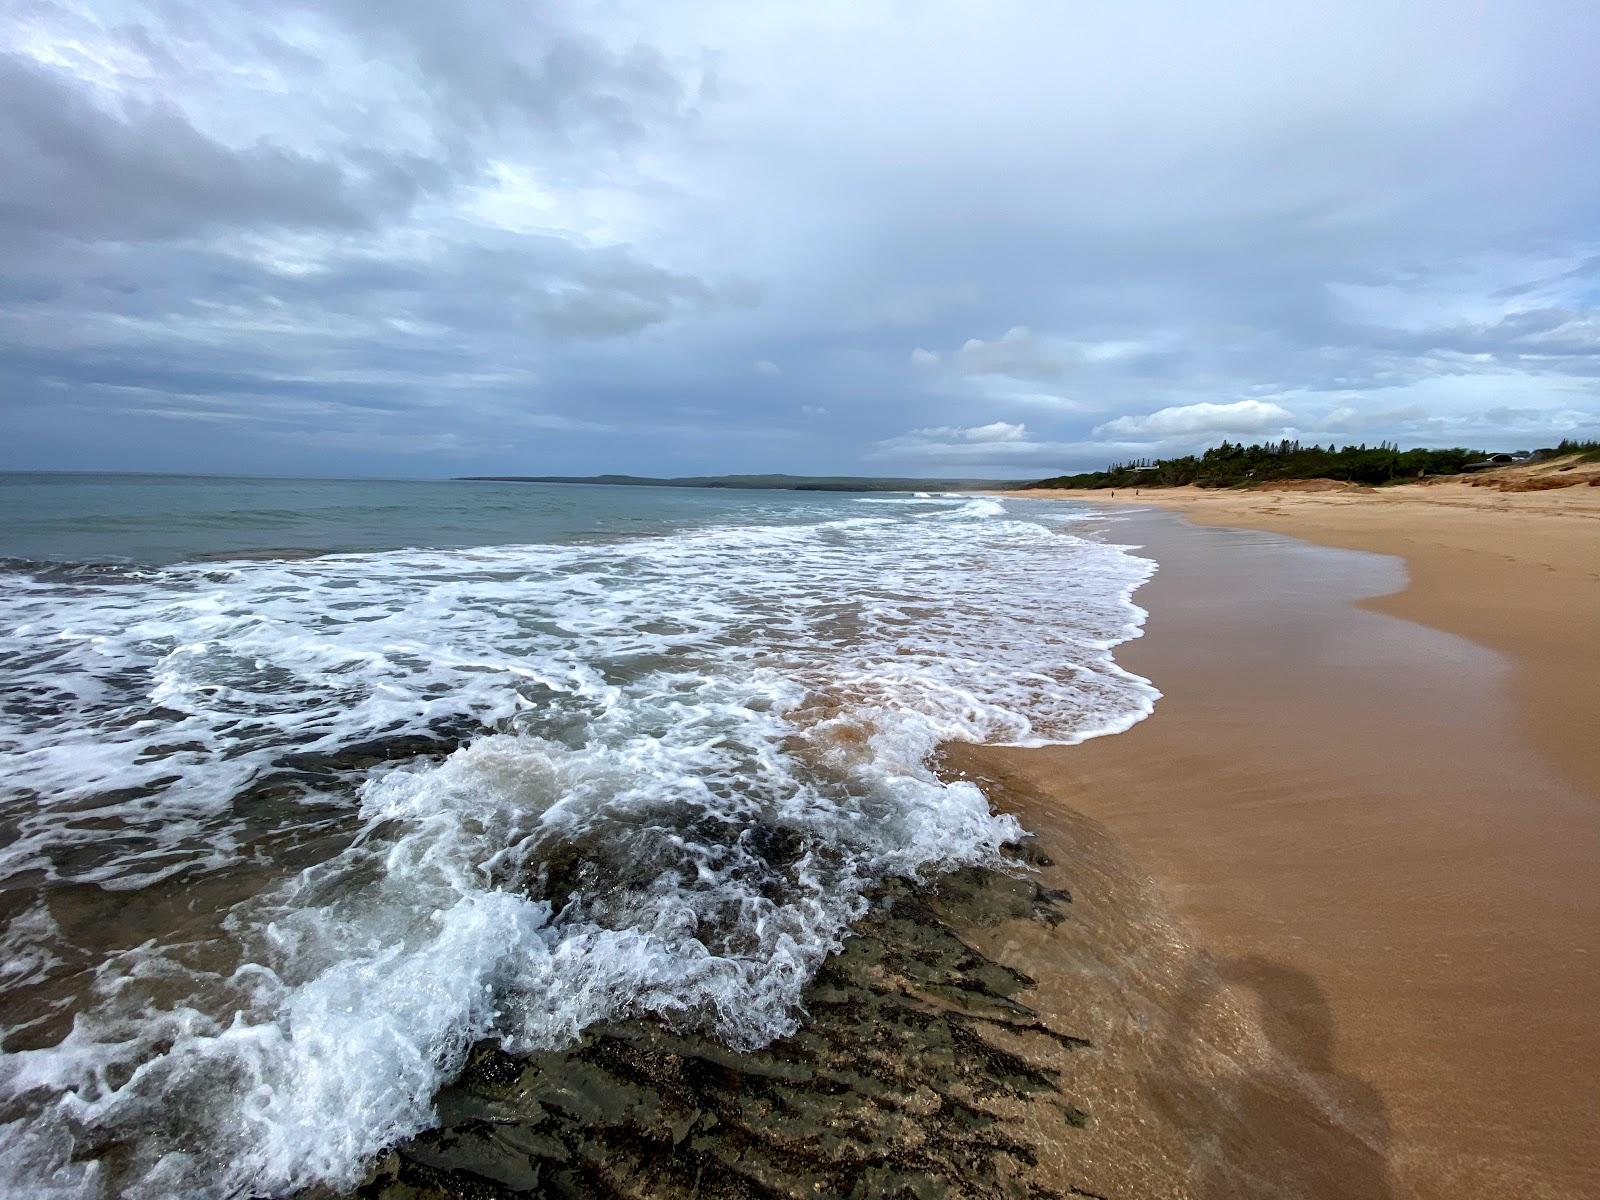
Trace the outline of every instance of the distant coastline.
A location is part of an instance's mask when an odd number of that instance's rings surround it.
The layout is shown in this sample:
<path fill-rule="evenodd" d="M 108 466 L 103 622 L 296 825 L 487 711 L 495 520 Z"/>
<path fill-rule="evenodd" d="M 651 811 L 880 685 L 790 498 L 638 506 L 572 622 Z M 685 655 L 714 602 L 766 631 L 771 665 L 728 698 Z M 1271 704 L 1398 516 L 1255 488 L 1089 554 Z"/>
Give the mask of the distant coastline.
<path fill-rule="evenodd" d="M 481 475 L 456 477 L 459 481 L 735 489 L 752 490 L 824 491 L 879 491 L 978 492 L 1015 489 L 1031 486 L 1031 481 L 1007 481 L 988 479 L 931 479 L 885 477 L 807 476 L 780 474 L 751 474 L 683 477 L 652 477 L 618 474 L 585 476 Z"/>

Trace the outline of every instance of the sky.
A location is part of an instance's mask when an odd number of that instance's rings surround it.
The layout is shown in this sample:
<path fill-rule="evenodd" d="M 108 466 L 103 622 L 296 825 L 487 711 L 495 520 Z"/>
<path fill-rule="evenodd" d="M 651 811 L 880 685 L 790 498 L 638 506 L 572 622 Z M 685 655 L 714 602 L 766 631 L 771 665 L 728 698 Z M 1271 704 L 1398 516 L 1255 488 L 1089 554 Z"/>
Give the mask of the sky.
<path fill-rule="evenodd" d="M 0 23 L 0 469 L 146 470 L 425 477 L 477 473 L 702 473 L 738 471 L 1030 478 L 1243 439 L 1529 448 L 1600 434 L 1600 7 L 1589 0 L 1309 3 L 861 0 L 546 3 L 414 0 L 96 3 L 10 0 Z"/>

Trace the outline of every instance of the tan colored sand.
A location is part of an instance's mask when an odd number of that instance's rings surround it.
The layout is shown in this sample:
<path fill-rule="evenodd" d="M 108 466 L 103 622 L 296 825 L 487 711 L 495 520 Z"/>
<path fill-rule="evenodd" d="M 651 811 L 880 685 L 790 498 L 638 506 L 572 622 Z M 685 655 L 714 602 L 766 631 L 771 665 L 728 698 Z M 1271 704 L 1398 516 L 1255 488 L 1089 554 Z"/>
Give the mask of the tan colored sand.
<path fill-rule="evenodd" d="M 1017 495 L 1161 506 L 1206 524 L 1269 530 L 1327 545 L 1399 556 L 1405 560 L 1410 580 L 1405 590 L 1367 602 L 1371 608 L 1452 632 L 1510 656 L 1518 667 L 1514 687 L 1521 726 L 1531 741 L 1592 795 L 1600 799 L 1600 486 L 1584 486 L 1589 479 L 1600 479 L 1600 464 L 1582 466 L 1570 475 L 1523 467 L 1486 476 L 1478 487 L 1464 479 L 1378 489 L 1336 487 L 1333 491 L 1246 491 L 1187 488 L 1138 491 L 1031 491 Z M 1584 480 L 1557 490 L 1501 491 L 1493 484 L 1519 485 L 1552 477 Z"/>
<path fill-rule="evenodd" d="M 1410 583 L 1391 560 L 1326 552 L 1267 534 L 1179 529 L 1139 516 L 1114 531 L 1144 542 L 1163 567 L 1139 599 L 1152 612 L 1145 637 L 1117 654 L 1166 693 L 1154 717 L 1128 733 L 1069 748 L 962 751 L 962 766 L 1025 801 L 1025 816 L 1048 848 L 1081 840 L 1078 812 L 1101 824 L 1132 861 L 1152 873 L 1182 935 L 1155 934 L 1211 982 L 1189 992 L 1168 980 L 1128 1010 L 1157 1013 L 1105 1057 L 1103 1090 L 1127 1097 L 1113 1134 L 1135 1154 L 1146 1140 L 1163 1146 L 1162 1194 L 1208 1196 L 1526 1197 L 1571 1200 L 1600 1194 L 1600 570 L 1600 487 L 1515 493 L 1447 484 L 1371 492 L 1173 493 L 1139 496 L 1210 524 L 1240 526 L 1403 557 Z M 1192 1033 L 1220 1002 L 1252 1011 L 1328 1117 L 1309 1117 L 1250 1070 L 1192 1062 Z M 1187 1169 L 1174 1156 L 1170 1118 L 1218 1095 L 1242 1118 L 1210 1140 L 1194 1129 Z M 1077 901 L 1135 941 L 1140 920 L 1094 892 L 1093 873 Z M 1067 997 L 1074 970 L 1041 959 L 1030 970 Z"/>

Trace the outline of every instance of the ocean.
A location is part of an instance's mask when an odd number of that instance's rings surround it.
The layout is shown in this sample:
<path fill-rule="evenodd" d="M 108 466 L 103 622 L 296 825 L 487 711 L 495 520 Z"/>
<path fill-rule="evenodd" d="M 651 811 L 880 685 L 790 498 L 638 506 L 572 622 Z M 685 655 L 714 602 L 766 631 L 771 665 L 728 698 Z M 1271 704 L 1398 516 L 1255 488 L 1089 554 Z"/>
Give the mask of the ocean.
<path fill-rule="evenodd" d="M 1148 713 L 1158 693 L 1111 657 L 1144 619 L 1131 597 L 1154 564 L 1103 534 L 1107 521 L 1068 504 L 954 495 L 867 495 L 452 482 L 341 481 L 155 476 L 0 475 L 0 1173 L 16 1195 L 237 1197 L 352 1186 L 378 1152 L 435 1121 L 434 1097 L 484 1040 L 514 1055 L 566 1047 L 595 1025 L 635 1017 L 751 1052 L 801 1025 L 807 986 L 887 880 L 924 883 L 963 866 L 999 864 L 1025 831 L 970 782 L 938 775 L 942 742 L 1068 743 L 1126 728 Z"/>

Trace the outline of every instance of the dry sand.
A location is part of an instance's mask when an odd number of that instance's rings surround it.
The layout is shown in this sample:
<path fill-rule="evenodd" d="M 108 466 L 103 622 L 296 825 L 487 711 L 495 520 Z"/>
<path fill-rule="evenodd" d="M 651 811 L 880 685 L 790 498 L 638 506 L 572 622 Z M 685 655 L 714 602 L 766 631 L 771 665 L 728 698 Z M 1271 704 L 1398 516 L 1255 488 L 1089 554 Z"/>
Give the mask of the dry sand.
<path fill-rule="evenodd" d="M 1600 526 L 1600 487 L 1512 493 L 1454 483 L 1370 492 L 1160 493 L 1137 498 L 1228 529 L 1197 528 L 1168 514 L 1138 514 L 1109 526 L 1114 538 L 1142 543 L 1162 568 L 1138 598 L 1151 612 L 1145 637 L 1117 654 L 1166 693 L 1152 718 L 1125 735 L 1050 750 L 954 749 L 953 766 L 1001 788 L 1061 864 L 1058 882 L 1073 886 L 1084 946 L 1064 958 L 1049 944 L 1011 946 L 1040 981 L 1039 1004 L 1077 1012 L 1100 1051 L 1080 1060 L 1099 1135 L 1062 1153 L 1095 1159 L 1104 1190 L 1118 1195 L 1561 1198 L 1600 1196 Z M 1153 875 L 1157 896 L 1134 900 L 1140 870 Z M 1298 538 L 1399 558 L 1321 549 Z"/>

